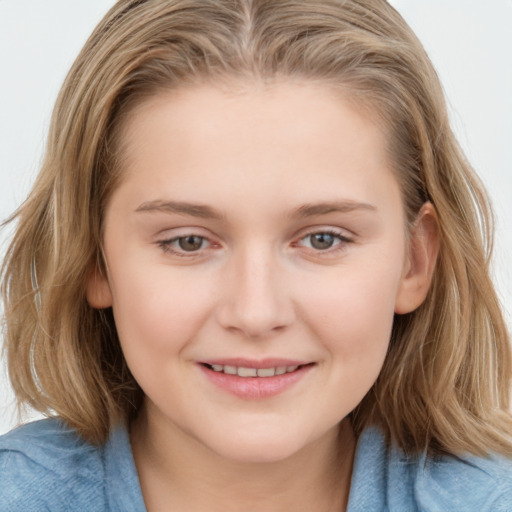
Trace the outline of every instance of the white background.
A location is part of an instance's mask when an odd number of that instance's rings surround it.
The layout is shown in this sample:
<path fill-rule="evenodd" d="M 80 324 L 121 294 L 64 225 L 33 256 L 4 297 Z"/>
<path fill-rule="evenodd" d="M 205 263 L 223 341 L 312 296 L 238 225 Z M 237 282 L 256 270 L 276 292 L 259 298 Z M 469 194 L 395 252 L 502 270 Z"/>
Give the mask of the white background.
<path fill-rule="evenodd" d="M 424 44 L 438 70 L 447 94 L 453 123 L 464 149 L 489 190 L 494 203 L 497 219 L 497 230 L 495 258 L 495 280 L 506 311 L 508 323 L 512 326 L 512 221 L 512 29 L 512 0 L 393 0 L 392 4 L 402 13 Z M 69 67 L 94 26 L 113 3 L 109 0 L 0 0 L 0 219 L 5 219 L 24 199 L 35 176 L 40 162 L 51 110 L 59 88 Z M 0 434 L 16 424 L 15 406 L 5 373 L 0 372 Z M 6 240 L 3 232 L 0 241 Z"/>

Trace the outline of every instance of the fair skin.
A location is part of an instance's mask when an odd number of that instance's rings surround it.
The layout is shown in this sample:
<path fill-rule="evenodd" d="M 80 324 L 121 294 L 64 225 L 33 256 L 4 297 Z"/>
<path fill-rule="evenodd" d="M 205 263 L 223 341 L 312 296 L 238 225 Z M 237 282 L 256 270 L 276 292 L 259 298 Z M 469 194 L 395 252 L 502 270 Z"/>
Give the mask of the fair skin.
<path fill-rule="evenodd" d="M 269 86 L 248 86 L 236 92 L 205 84 L 158 94 L 135 109 L 124 128 L 122 181 L 109 201 L 105 217 L 104 246 L 107 275 L 95 273 L 89 282 L 88 301 L 96 308 L 112 307 L 125 359 L 147 398 L 130 434 L 144 498 L 150 512 L 173 509 L 187 511 L 234 511 L 345 510 L 348 500 L 356 438 L 346 417 L 362 399 L 376 380 L 386 355 L 394 314 L 411 312 L 421 304 L 428 290 L 437 251 L 434 211 L 428 203 L 422 208 L 413 231 L 408 238 L 400 191 L 386 148 L 387 140 L 378 124 L 324 85 L 279 83 Z"/>

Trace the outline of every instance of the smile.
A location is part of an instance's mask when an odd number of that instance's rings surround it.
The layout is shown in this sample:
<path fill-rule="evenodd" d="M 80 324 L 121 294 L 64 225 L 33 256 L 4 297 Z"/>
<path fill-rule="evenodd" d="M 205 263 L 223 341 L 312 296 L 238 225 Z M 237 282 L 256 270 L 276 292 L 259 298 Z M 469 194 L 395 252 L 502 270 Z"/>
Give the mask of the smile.
<path fill-rule="evenodd" d="M 212 365 L 204 364 L 210 369 L 216 372 L 232 375 L 236 375 L 244 378 L 253 377 L 268 378 L 294 372 L 302 366 L 305 365 L 297 365 L 281 366 L 266 368 L 253 368 L 241 366 L 226 365 L 214 364 Z"/>
<path fill-rule="evenodd" d="M 316 365 L 316 363 L 306 363 L 278 360 L 257 363 L 240 360 L 234 361 L 212 361 L 208 363 L 204 362 L 198 365 L 202 372 L 216 388 L 245 400 L 260 400 L 278 395 L 293 387 L 305 378 Z"/>

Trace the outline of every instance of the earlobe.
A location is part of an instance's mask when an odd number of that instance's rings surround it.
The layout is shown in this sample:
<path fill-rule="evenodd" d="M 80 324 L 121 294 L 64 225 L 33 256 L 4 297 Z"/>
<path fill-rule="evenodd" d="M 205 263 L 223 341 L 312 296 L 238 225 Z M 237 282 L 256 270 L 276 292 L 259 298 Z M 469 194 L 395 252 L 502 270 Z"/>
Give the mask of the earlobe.
<path fill-rule="evenodd" d="M 431 284 L 439 250 L 439 233 L 436 213 L 432 204 L 428 202 L 422 206 L 410 235 L 407 258 L 407 266 L 402 277 L 395 304 L 395 313 L 400 314 L 410 313 L 419 307 L 425 299 Z"/>
<path fill-rule="evenodd" d="M 107 276 L 98 267 L 96 264 L 93 270 L 92 268 L 88 278 L 86 294 L 88 303 L 92 308 L 99 309 L 107 308 L 112 306 L 112 296 L 110 287 Z"/>

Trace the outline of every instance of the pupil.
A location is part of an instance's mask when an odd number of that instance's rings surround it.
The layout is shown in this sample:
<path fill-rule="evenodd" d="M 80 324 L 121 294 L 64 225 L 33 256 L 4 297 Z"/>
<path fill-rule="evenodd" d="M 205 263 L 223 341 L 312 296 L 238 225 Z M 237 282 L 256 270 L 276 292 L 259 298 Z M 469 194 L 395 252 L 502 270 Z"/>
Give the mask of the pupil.
<path fill-rule="evenodd" d="M 311 236 L 311 245 L 316 249 L 329 249 L 334 244 L 334 239 L 333 235 L 326 233 L 318 233 Z"/>
<path fill-rule="evenodd" d="M 183 237 L 179 239 L 179 246 L 182 250 L 187 251 L 193 251 L 197 250 L 201 248 L 203 239 L 199 236 L 193 236 Z"/>

